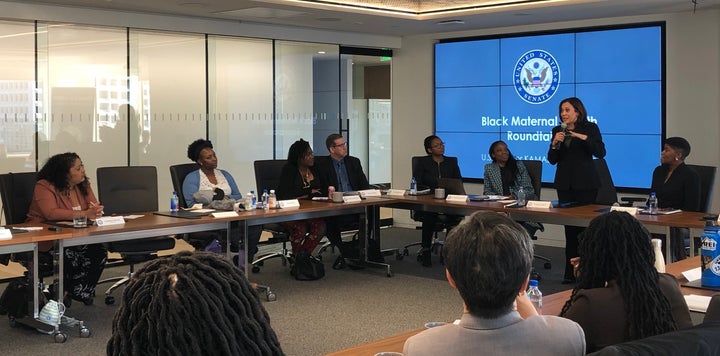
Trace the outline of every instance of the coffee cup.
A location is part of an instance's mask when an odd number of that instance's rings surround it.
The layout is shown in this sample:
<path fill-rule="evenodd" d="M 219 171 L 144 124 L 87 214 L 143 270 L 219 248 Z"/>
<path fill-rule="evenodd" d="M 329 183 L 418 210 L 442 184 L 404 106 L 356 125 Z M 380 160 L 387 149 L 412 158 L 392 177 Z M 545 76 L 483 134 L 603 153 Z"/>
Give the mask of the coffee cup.
<path fill-rule="evenodd" d="M 434 197 L 438 199 L 444 199 L 446 198 L 445 193 L 445 189 L 443 188 L 436 188 L 434 192 Z"/>
<path fill-rule="evenodd" d="M 335 191 L 337 192 L 333 192 L 332 197 L 332 201 L 337 203 L 341 203 L 344 202 L 343 197 L 343 192 L 339 192 Z"/>
<path fill-rule="evenodd" d="M 81 211 L 78 211 L 73 213 L 73 227 L 80 228 L 88 227 L 87 226 L 87 217 L 86 213 Z"/>

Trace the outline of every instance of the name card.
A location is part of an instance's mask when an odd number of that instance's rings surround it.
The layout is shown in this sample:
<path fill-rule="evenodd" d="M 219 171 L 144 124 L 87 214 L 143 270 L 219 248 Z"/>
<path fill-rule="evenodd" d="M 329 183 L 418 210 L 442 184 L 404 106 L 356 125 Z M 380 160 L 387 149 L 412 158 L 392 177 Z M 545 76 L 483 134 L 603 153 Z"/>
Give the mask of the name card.
<path fill-rule="evenodd" d="M 530 200 L 529 202 L 528 200 L 526 207 L 531 208 L 541 208 L 548 209 L 552 207 L 552 203 L 549 201 L 540 201 Z"/>
<path fill-rule="evenodd" d="M 403 189 L 390 189 L 387 191 L 387 195 L 390 196 L 404 196 L 405 194 L 405 190 Z"/>
<path fill-rule="evenodd" d="M 219 211 L 217 212 L 213 212 L 211 215 L 216 218 L 223 218 L 236 217 L 238 216 L 237 212 L 233 211 Z"/>
<path fill-rule="evenodd" d="M 125 223 L 125 219 L 121 216 L 106 216 L 95 219 L 95 224 L 98 226 L 103 226 L 120 225 Z"/>
<path fill-rule="evenodd" d="M 359 202 L 362 200 L 360 196 L 356 195 L 352 195 L 350 196 L 343 196 L 343 201 L 346 203 L 355 202 Z"/>
<path fill-rule="evenodd" d="M 366 190 L 361 190 L 359 191 L 359 195 L 362 197 L 380 197 L 381 195 L 381 191 L 378 189 L 368 189 Z"/>
<path fill-rule="evenodd" d="M 632 215 L 636 215 L 638 212 L 638 208 L 636 207 L 628 207 L 616 206 L 612 206 L 610 210 L 613 211 L 617 211 L 626 212 Z"/>
<path fill-rule="evenodd" d="M 447 194 L 446 201 L 449 202 L 467 202 L 468 198 L 468 196 L 466 195 L 449 194 L 448 196 Z"/>
<path fill-rule="evenodd" d="M 277 202 L 280 208 L 299 208 L 300 206 L 298 199 L 290 199 L 288 200 L 280 200 Z"/>
<path fill-rule="evenodd" d="M 2 227 L 0 227 L 0 240 L 8 240 L 12 239 L 12 235 L 10 229 L 6 229 Z"/>

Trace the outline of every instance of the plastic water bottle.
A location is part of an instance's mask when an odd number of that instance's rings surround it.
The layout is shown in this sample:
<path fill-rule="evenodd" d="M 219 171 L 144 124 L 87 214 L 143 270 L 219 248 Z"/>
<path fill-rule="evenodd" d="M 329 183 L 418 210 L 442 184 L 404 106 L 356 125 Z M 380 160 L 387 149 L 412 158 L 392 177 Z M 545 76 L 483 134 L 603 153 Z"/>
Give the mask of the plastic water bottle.
<path fill-rule="evenodd" d="M 538 287 L 538 280 L 529 280 L 529 286 L 527 291 L 527 295 L 533 305 L 539 314 L 542 314 L 542 294 Z"/>
<path fill-rule="evenodd" d="M 248 211 L 252 209 L 253 209 L 252 204 L 252 199 L 253 201 L 252 195 L 251 193 L 247 193 L 243 202 L 244 210 Z"/>
<path fill-rule="evenodd" d="M 269 208 L 269 197 L 268 190 L 266 189 L 263 190 L 262 199 L 262 205 L 264 210 L 268 210 Z"/>
<path fill-rule="evenodd" d="M 416 195 L 417 193 L 417 184 L 416 179 L 414 176 L 411 178 L 410 187 L 410 192 L 409 190 L 410 195 Z"/>
<path fill-rule="evenodd" d="M 257 207 L 257 197 L 254 191 L 255 190 L 250 190 L 249 194 L 251 201 L 251 209 L 256 209 Z"/>
<path fill-rule="evenodd" d="M 648 200 L 648 212 L 653 215 L 656 215 L 658 211 L 658 203 L 656 195 L 656 193 L 652 191 Z"/>
<path fill-rule="evenodd" d="M 175 212 L 179 210 L 179 198 L 176 192 L 177 191 L 173 191 L 170 201 L 170 210 L 173 212 Z"/>
<path fill-rule="evenodd" d="M 518 207 L 522 207 L 526 205 L 527 204 L 526 195 L 526 194 L 522 186 L 519 186 L 517 192 L 516 190 L 517 205 Z"/>
<path fill-rule="evenodd" d="M 665 271 L 665 262 L 662 251 L 662 240 L 658 239 L 653 239 L 650 241 L 652 241 L 655 257 L 655 261 L 654 265 L 656 269 L 659 273 L 664 273 Z"/>
<path fill-rule="evenodd" d="M 276 208 L 277 206 L 277 201 L 275 191 L 274 189 L 271 189 L 269 195 L 268 199 L 268 203 L 270 208 Z"/>

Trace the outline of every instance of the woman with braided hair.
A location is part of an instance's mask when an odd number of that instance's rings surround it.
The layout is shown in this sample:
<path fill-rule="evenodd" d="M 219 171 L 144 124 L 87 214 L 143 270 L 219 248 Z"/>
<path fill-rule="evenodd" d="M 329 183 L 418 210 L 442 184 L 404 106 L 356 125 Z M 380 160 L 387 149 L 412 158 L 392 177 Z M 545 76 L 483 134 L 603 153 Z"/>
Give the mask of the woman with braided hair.
<path fill-rule="evenodd" d="M 242 273 L 229 262 L 212 253 L 183 251 L 175 255 L 151 261 L 135 274 L 123 293 L 122 302 L 113 320 L 112 335 L 107 345 L 107 355 L 284 355 L 276 335 L 270 326 L 268 314 L 260 302 L 258 296 Z"/>
<path fill-rule="evenodd" d="M 588 353 L 610 345 L 642 338 L 692 326 L 688 308 L 675 278 L 671 275 L 657 272 L 654 266 L 655 256 L 648 231 L 630 214 L 623 212 L 611 212 L 594 218 L 580 236 L 579 249 L 579 258 L 572 260 L 576 271 L 577 283 L 569 299 L 564 305 L 560 315 L 577 322 L 584 329 Z"/>

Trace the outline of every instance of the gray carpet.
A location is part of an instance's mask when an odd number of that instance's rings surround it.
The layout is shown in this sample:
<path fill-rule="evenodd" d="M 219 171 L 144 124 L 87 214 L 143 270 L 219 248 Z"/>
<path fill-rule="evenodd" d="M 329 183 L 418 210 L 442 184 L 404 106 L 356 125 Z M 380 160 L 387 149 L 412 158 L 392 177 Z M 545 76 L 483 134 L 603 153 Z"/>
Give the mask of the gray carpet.
<path fill-rule="evenodd" d="M 283 348 L 288 355 L 320 355 L 421 327 L 427 321 L 444 321 L 457 319 L 462 311 L 461 300 L 455 290 L 449 286 L 445 279 L 443 266 L 438 263 L 439 256 L 433 256 L 433 267 L 425 268 L 415 261 L 416 247 L 412 247 L 409 256 L 400 261 L 386 256 L 386 261 L 392 265 L 395 277 L 387 278 L 383 270 L 334 270 L 330 267 L 336 256 L 330 251 L 324 254 L 326 277 L 317 281 L 302 282 L 294 280 L 277 259 L 268 261 L 258 274 L 251 274 L 251 280 L 269 285 L 277 295 L 277 301 L 264 303 Z M 102 292 L 108 285 L 102 285 L 93 306 L 86 306 L 75 302 L 66 314 L 84 320 L 92 332 L 91 338 L 79 338 L 76 330 L 69 330 L 70 338 L 64 344 L 56 344 L 51 337 L 21 326 L 11 328 L 7 322 L 0 322 L 0 344 L 4 355 L 104 355 L 106 342 L 111 334 L 111 321 L 117 307 L 104 305 Z M 555 266 L 550 270 L 544 270 L 542 261 L 535 262 L 536 267 L 543 277 L 540 286 L 543 293 L 548 294 L 569 288 L 560 284 L 562 273 L 562 249 L 538 246 L 535 252 L 552 257 Z M 396 247 L 419 240 L 420 232 L 416 230 L 392 228 L 382 230 L 383 248 Z M 127 273 L 127 267 L 114 267 L 106 270 L 104 278 Z M 275 249 L 275 245 L 260 249 Z M 2 283 L 0 289 L 4 289 L 7 283 Z"/>

